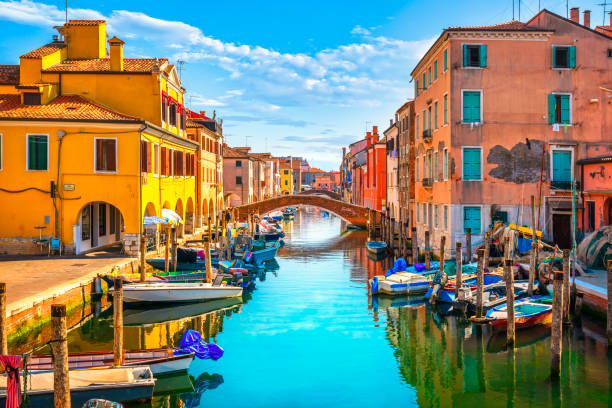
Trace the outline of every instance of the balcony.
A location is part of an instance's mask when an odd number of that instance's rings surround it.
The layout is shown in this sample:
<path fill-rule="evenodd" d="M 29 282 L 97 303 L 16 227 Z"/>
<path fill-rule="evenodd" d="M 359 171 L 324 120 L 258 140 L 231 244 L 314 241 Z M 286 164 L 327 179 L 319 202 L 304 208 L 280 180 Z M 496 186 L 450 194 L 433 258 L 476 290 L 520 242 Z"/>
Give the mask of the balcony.
<path fill-rule="evenodd" d="M 427 129 L 422 132 L 423 140 L 426 143 L 428 143 L 432 142 L 432 131 L 431 129 Z"/>
<path fill-rule="evenodd" d="M 424 178 L 422 179 L 422 183 L 423 187 L 428 188 L 434 187 L 433 186 L 433 178 L 427 177 L 429 178 Z"/>
<path fill-rule="evenodd" d="M 570 190 L 572 189 L 572 185 L 571 181 L 553 181 L 555 180 L 551 181 L 551 189 L 556 190 Z"/>

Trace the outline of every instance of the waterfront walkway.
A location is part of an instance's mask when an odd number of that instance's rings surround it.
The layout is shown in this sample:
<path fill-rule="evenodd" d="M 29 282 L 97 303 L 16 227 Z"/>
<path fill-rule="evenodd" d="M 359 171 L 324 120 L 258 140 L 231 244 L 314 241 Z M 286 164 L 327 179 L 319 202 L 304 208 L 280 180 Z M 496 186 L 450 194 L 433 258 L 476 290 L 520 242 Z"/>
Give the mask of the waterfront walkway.
<path fill-rule="evenodd" d="M 128 257 L 115 252 L 102 251 L 81 256 L 36 256 L 0 257 L 0 282 L 7 283 L 7 315 L 9 316 L 31 307 L 47 299 L 56 297 L 74 288 L 90 283 L 94 277 L 101 273 L 108 273 L 115 267 L 122 269 L 138 259 Z"/>

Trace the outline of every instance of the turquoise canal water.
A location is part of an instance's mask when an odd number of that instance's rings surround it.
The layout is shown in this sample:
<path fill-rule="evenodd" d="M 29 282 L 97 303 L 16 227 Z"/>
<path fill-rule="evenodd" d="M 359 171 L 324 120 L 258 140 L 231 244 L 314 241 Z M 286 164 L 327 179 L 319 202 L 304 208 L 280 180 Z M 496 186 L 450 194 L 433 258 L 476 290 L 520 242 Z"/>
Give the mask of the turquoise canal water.
<path fill-rule="evenodd" d="M 125 310 L 125 348 L 176 346 L 187 328 L 200 330 L 207 340 L 216 342 L 225 349 L 225 355 L 218 361 L 193 361 L 188 376 L 175 377 L 159 382 L 151 407 L 447 407 L 612 407 L 612 358 L 607 349 L 602 323 L 584 319 L 567 328 L 563 343 L 562 378 L 557 382 L 549 381 L 550 337 L 546 327 L 517 333 L 517 350 L 511 354 L 504 349 L 505 334 L 493 334 L 489 327 L 472 325 L 468 320 L 431 310 L 428 305 L 409 299 L 372 299 L 368 296 L 367 278 L 383 271 L 383 263 L 369 258 L 364 249 L 365 235 L 360 231 L 341 234 L 341 220 L 322 216 L 317 210 L 305 208 L 285 227 L 287 245 L 277 254 L 278 269 L 268 272 L 258 280 L 256 290 L 243 300 L 151 310 Z M 104 350 L 112 347 L 112 311 L 101 306 L 99 314 L 69 333 L 70 351 Z"/>

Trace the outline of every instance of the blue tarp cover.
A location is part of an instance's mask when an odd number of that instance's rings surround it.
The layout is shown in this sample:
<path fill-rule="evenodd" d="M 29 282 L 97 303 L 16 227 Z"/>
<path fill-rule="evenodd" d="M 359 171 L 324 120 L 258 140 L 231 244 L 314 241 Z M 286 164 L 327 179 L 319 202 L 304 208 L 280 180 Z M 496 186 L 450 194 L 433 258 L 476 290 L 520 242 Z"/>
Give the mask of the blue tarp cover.
<path fill-rule="evenodd" d="M 202 340 L 201 335 L 198 331 L 188 329 L 184 334 L 179 344 L 179 349 L 174 351 L 176 355 L 194 353 L 200 359 L 207 359 L 218 360 L 224 354 L 224 350 L 218 345 L 211 343 L 207 343 Z"/>

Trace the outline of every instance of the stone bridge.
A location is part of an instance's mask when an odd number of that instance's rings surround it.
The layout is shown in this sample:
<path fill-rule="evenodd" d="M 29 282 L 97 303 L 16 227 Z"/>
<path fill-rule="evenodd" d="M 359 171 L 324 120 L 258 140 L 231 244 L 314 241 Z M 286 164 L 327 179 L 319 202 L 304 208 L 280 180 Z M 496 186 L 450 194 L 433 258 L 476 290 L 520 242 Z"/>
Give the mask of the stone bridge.
<path fill-rule="evenodd" d="M 337 200 L 341 200 L 341 195 L 338 193 L 326 190 L 313 189 L 311 190 L 304 191 L 296 194 L 301 195 L 324 195 L 332 199 Z"/>
<path fill-rule="evenodd" d="M 351 204 L 336 199 L 328 198 L 329 194 L 322 193 L 297 194 L 278 197 L 236 207 L 238 211 L 241 220 L 246 219 L 247 214 L 251 213 L 263 215 L 273 211 L 288 207 L 295 207 L 299 205 L 315 206 L 330 212 L 349 223 L 363 228 L 367 228 L 367 219 L 368 209 L 363 207 Z"/>

